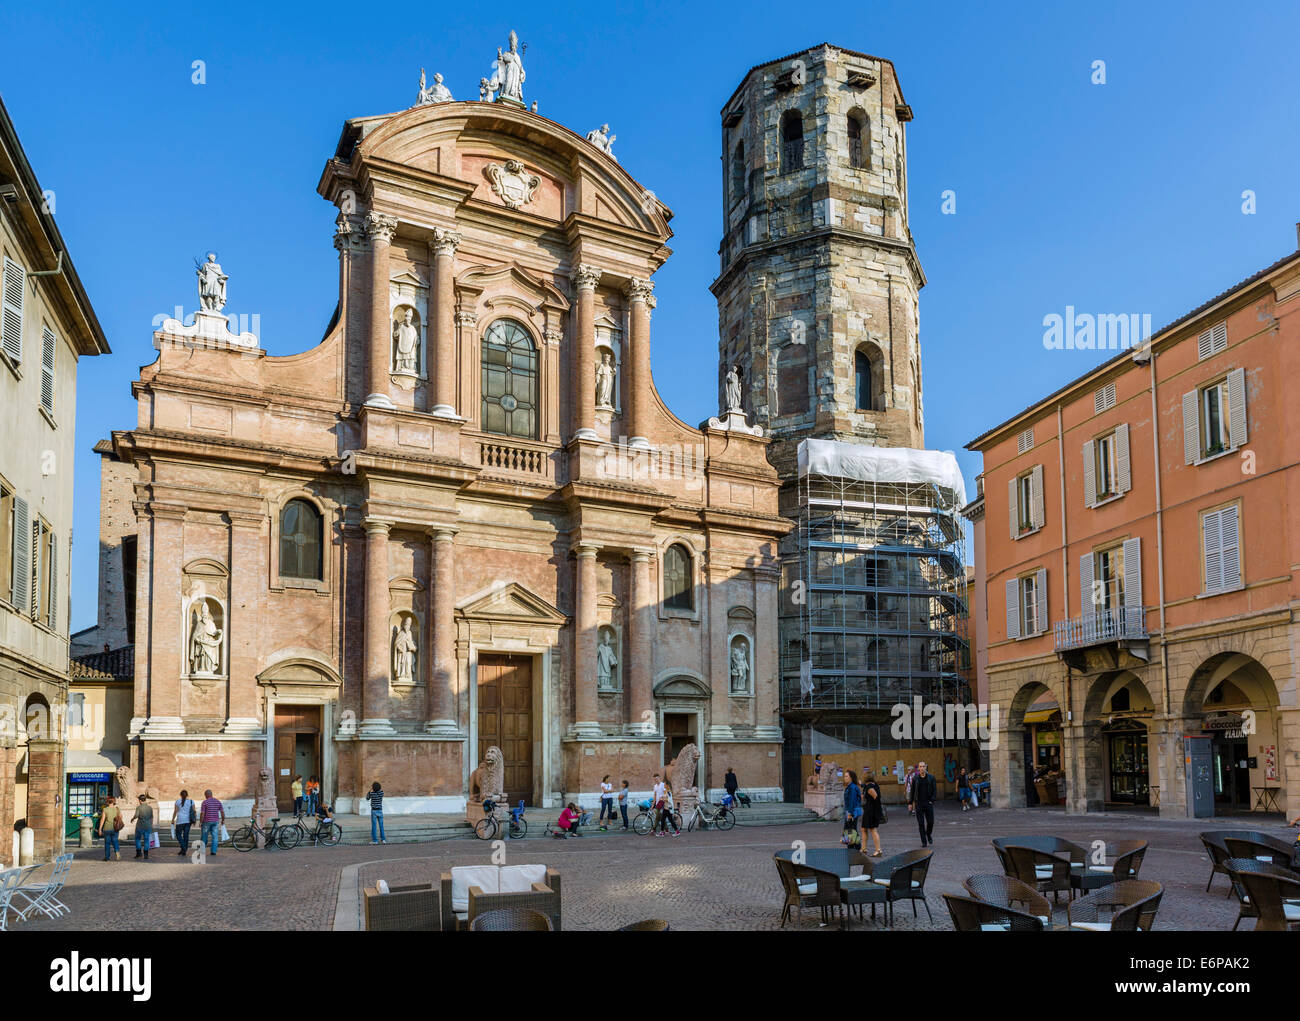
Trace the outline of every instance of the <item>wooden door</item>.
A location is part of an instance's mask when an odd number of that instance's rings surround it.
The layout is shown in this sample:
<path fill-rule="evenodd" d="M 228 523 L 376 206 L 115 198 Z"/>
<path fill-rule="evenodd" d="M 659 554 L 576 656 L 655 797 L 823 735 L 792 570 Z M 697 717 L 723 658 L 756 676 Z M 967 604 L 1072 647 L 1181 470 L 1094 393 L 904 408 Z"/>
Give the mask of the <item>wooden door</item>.
<path fill-rule="evenodd" d="M 285 733 L 276 731 L 275 740 L 274 774 L 277 805 L 280 813 L 291 813 L 293 805 L 291 787 L 293 780 L 295 760 L 296 732 Z"/>
<path fill-rule="evenodd" d="M 529 656 L 481 655 L 478 661 L 478 762 L 482 762 L 487 748 L 494 745 L 502 750 L 505 769 L 505 792 L 511 806 L 520 800 L 531 803 L 533 787 L 532 748 L 532 661 Z"/>

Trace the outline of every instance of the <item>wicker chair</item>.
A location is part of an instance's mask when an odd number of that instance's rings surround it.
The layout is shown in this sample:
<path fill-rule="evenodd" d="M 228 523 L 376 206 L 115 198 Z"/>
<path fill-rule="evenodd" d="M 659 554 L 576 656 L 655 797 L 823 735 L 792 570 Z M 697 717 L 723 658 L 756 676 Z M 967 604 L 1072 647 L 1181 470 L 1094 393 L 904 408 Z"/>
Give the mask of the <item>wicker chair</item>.
<path fill-rule="evenodd" d="M 973 875 L 964 881 L 963 886 L 975 898 L 983 902 L 1029 914 L 1041 919 L 1044 929 L 1051 929 L 1053 925 L 1053 909 L 1051 903 L 1031 886 L 1011 876 L 988 873 Z"/>
<path fill-rule="evenodd" d="M 1300 930 L 1300 876 L 1292 870 L 1249 858 L 1231 858 L 1224 863 L 1242 906 L 1234 930 L 1244 917 L 1257 917 L 1255 929 L 1266 931 Z"/>
<path fill-rule="evenodd" d="M 1233 892 L 1230 876 L 1224 864 L 1232 856 L 1228 851 L 1221 832 L 1201 832 L 1200 839 L 1210 858 L 1212 866 L 1211 874 L 1207 882 L 1206 893 L 1210 890 L 1215 875 L 1222 874 L 1229 876 L 1230 882 L 1229 893 Z"/>
<path fill-rule="evenodd" d="M 1152 928 L 1164 888 L 1159 882 L 1140 880 L 1122 880 L 1072 901 L 1067 907 L 1067 924 L 1070 929 L 1086 931 L 1148 931 Z M 1105 915 L 1101 909 L 1109 909 L 1109 917 Z"/>
<path fill-rule="evenodd" d="M 1027 846 L 1011 844 L 1005 847 L 1013 868 L 1010 875 L 1042 892 L 1052 891 L 1054 903 L 1058 901 L 1060 892 L 1064 891 L 1073 896 L 1072 876 L 1073 872 L 1071 860 L 1049 851 Z"/>
<path fill-rule="evenodd" d="M 391 887 L 387 893 L 380 893 L 376 887 L 365 888 L 363 894 L 365 925 L 366 931 L 436 931 L 440 928 L 439 909 L 439 893 L 432 883 Z"/>
<path fill-rule="evenodd" d="M 617 931 L 669 931 L 670 927 L 668 921 L 661 919 L 648 919 L 640 921 L 622 927 Z"/>
<path fill-rule="evenodd" d="M 928 917 L 933 924 L 933 917 L 925 897 L 924 887 L 933 853 L 931 849 L 916 849 L 889 858 L 879 859 L 869 866 L 872 881 L 886 889 L 887 893 L 886 899 L 888 923 L 892 928 L 893 920 L 893 904 L 897 901 L 911 901 L 915 917 L 919 917 L 915 905 L 918 900 L 926 907 Z"/>
<path fill-rule="evenodd" d="M 523 908 L 507 908 L 487 911 L 472 918 L 469 925 L 470 931 L 553 931 L 553 926 L 550 918 L 542 912 Z"/>
<path fill-rule="evenodd" d="M 943 897 L 951 916 L 956 931 L 1043 931 L 1044 926 L 1040 917 L 978 899 L 944 893 Z"/>
<path fill-rule="evenodd" d="M 1118 881 L 1137 879 L 1144 857 L 1149 845 L 1147 841 L 1128 840 L 1115 842 L 1112 846 L 1112 862 L 1108 865 L 1087 865 L 1080 871 L 1071 871 L 1071 883 L 1074 888 L 1083 892 L 1094 890 Z"/>
<path fill-rule="evenodd" d="M 536 910 L 546 914 L 551 920 L 553 930 L 562 929 L 562 890 L 560 873 L 548 868 L 545 872 L 545 881 L 532 883 L 531 890 L 505 893 L 488 892 L 477 886 L 469 886 L 467 907 L 462 916 L 456 912 L 453 903 L 453 878 L 450 872 L 440 874 L 440 901 L 441 923 L 443 931 L 466 930 L 477 915 L 488 911 L 521 908 Z"/>
<path fill-rule="evenodd" d="M 1252 858 L 1294 871 L 1300 871 L 1295 863 L 1292 845 L 1266 834 L 1253 834 L 1249 836 L 1224 835 L 1223 841 L 1231 858 L 1239 859 Z"/>
<path fill-rule="evenodd" d="M 790 858 L 777 853 L 774 857 L 785 895 L 781 918 L 782 929 L 789 918 L 792 909 L 796 909 L 801 923 L 803 906 L 820 907 L 823 924 L 828 921 L 828 909 L 839 909 L 843 920 L 843 910 L 840 893 L 840 878 L 836 873 L 793 862 Z"/>

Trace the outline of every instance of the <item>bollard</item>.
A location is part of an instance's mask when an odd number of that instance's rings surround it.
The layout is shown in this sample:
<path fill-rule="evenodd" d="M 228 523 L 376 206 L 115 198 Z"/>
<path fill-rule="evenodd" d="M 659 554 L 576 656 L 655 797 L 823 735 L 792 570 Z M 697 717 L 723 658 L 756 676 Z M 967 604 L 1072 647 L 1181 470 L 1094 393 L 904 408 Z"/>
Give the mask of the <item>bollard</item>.
<path fill-rule="evenodd" d="M 88 815 L 84 815 L 79 818 L 80 832 L 80 848 L 89 848 L 94 846 L 93 825 L 93 818 Z"/>
<path fill-rule="evenodd" d="M 13 867 L 18 867 L 20 854 L 20 840 L 19 831 L 15 830 L 12 836 L 12 855 L 11 862 Z"/>
<path fill-rule="evenodd" d="M 35 830 L 30 827 L 26 827 L 20 832 L 19 865 L 24 866 L 33 864 L 34 854 Z"/>

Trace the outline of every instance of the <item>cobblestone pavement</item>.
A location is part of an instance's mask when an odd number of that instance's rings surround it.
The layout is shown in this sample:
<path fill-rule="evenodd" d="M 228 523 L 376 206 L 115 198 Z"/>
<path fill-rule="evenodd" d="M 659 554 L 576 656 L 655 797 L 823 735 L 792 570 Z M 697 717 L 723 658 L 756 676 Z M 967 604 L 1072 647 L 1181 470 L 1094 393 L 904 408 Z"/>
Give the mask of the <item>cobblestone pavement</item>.
<path fill-rule="evenodd" d="M 492 845 L 469 838 L 435 843 L 240 852 L 225 849 L 202 866 L 165 849 L 144 863 L 125 847 L 122 862 L 103 863 L 101 847 L 78 853 L 64 897 L 73 914 L 59 919 L 38 919 L 17 927 L 42 930 L 225 929 L 316 930 L 333 929 L 342 870 L 359 886 L 383 878 L 394 884 L 433 881 L 451 865 L 487 863 Z M 665 917 L 675 929 L 725 930 L 778 928 L 782 895 L 771 854 L 801 839 L 810 847 L 838 846 L 839 824 L 818 823 L 687 833 L 676 838 L 593 832 L 582 839 L 562 841 L 539 837 L 505 844 L 509 862 L 543 862 L 563 874 L 565 929 L 610 929 L 646 917 Z M 1156 928 L 1227 931 L 1236 917 L 1237 905 L 1221 875 L 1207 895 L 1208 860 L 1196 835 L 1202 830 L 1246 825 L 1243 819 L 1164 821 L 1142 814 L 1069 815 L 1052 809 L 962 812 L 945 804 L 937 814 L 935 854 L 926 887 L 934 926 L 921 908 L 918 920 L 906 904 L 896 908 L 896 930 L 951 927 L 941 893 L 961 891 L 961 881 L 972 873 L 1000 871 L 989 839 L 996 836 L 1038 833 L 1064 837 L 1088 847 L 1096 840 L 1145 839 L 1151 842 L 1141 877 L 1160 880 L 1166 888 Z M 880 833 L 887 856 L 919 845 L 914 819 L 896 807 Z M 811 909 L 794 928 L 819 930 L 819 912 Z M 1252 822 L 1252 826 L 1282 835 L 1294 833 L 1275 823 Z M 1064 896 L 1056 919 L 1064 921 Z"/>

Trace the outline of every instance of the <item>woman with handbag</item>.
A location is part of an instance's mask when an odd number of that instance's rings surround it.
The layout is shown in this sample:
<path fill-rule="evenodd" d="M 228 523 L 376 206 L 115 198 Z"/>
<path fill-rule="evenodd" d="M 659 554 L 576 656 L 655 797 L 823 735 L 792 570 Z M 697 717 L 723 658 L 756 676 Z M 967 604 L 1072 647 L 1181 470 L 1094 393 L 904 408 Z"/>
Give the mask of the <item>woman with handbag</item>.
<path fill-rule="evenodd" d="M 188 854 L 191 827 L 195 819 L 195 807 L 193 801 L 189 798 L 187 790 L 181 790 L 178 798 L 174 804 L 174 811 L 173 822 L 174 834 L 180 848 L 178 854 L 182 856 Z"/>
<path fill-rule="evenodd" d="M 108 796 L 101 811 L 97 828 L 99 834 L 104 840 L 104 861 L 110 861 L 110 848 L 113 854 L 113 860 L 120 860 L 119 831 L 124 827 L 124 822 L 121 812 L 113 796 Z"/>
<path fill-rule="evenodd" d="M 862 788 L 862 852 L 866 854 L 867 840 L 869 836 L 874 845 L 874 851 L 870 852 L 870 856 L 877 857 L 883 856 L 877 828 L 887 820 L 886 812 L 880 789 L 869 770 L 864 772 Z"/>
<path fill-rule="evenodd" d="M 862 794 L 856 774 L 853 770 L 848 770 L 848 780 L 844 788 L 843 804 L 844 814 L 842 843 L 851 848 L 862 846 L 861 821 L 863 813 Z"/>

